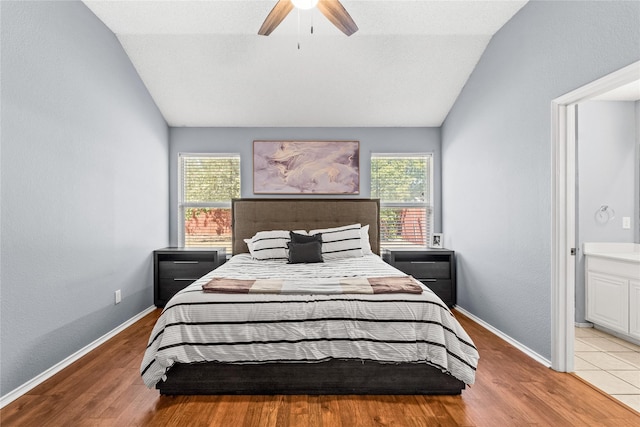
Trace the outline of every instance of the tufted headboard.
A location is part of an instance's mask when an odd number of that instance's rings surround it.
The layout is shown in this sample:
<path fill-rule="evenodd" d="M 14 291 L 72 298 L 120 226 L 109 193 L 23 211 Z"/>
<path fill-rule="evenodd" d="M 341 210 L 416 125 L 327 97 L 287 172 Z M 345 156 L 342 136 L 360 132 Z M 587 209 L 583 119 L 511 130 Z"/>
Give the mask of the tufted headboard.
<path fill-rule="evenodd" d="M 232 204 L 232 244 L 233 254 L 247 253 L 248 249 L 244 239 L 250 239 L 257 231 L 278 230 L 307 230 L 333 227 L 357 223 L 364 225 L 369 224 L 369 237 L 373 253 L 379 254 L 380 233 L 379 228 L 379 199 L 373 199 L 271 199 L 249 198 L 245 199 L 233 199 Z"/>

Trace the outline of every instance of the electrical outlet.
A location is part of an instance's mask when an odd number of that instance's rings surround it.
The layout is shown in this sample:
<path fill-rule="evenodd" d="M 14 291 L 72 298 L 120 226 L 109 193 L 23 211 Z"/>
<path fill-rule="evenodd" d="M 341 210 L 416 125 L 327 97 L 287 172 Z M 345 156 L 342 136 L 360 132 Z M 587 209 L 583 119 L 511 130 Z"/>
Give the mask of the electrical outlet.
<path fill-rule="evenodd" d="M 121 301 L 121 290 L 116 290 L 115 293 L 115 304 L 119 304 Z"/>
<path fill-rule="evenodd" d="M 629 217 L 623 217 L 622 220 L 622 228 L 625 229 L 630 229 L 631 227 L 631 218 Z"/>

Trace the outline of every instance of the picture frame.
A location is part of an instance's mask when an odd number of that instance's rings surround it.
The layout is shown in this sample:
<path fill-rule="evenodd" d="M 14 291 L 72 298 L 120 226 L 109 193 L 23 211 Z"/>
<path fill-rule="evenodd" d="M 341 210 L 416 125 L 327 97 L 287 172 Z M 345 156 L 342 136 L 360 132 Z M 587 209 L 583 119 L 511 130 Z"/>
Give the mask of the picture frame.
<path fill-rule="evenodd" d="M 441 233 L 433 233 L 431 237 L 430 246 L 430 248 L 442 249 L 443 247 L 443 234 Z"/>
<path fill-rule="evenodd" d="M 308 195 L 331 194 L 355 195 L 359 194 L 359 141 L 271 140 L 253 140 L 253 194 L 283 194 Z"/>

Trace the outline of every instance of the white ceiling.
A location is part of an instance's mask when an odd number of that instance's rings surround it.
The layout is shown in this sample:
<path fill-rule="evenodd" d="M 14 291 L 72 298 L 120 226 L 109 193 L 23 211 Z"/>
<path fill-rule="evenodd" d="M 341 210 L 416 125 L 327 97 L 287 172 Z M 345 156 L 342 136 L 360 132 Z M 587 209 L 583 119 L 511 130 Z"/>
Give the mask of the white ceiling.
<path fill-rule="evenodd" d="M 294 9 L 269 37 L 257 36 L 257 31 L 277 0 L 214 0 L 198 1 L 176 0 L 114 0 L 100 1 L 84 0 L 85 4 L 115 33 L 159 108 L 170 126 L 243 127 L 440 126 L 493 35 L 525 4 L 526 0 L 481 1 L 385 0 L 342 0 L 343 4 L 359 27 L 359 31 L 349 38 L 331 25 L 317 10 L 300 11 L 300 33 L 298 29 L 298 10 Z M 312 20 L 315 34 L 309 35 Z"/>

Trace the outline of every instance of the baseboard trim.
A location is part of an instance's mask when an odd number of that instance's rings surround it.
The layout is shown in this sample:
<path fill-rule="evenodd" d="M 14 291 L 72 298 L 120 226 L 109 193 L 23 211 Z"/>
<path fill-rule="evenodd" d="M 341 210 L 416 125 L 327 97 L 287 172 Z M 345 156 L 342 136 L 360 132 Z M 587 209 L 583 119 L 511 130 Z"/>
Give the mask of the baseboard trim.
<path fill-rule="evenodd" d="M 142 318 L 155 310 L 156 306 L 151 306 L 123 323 L 111 331 L 74 353 L 55 365 L 5 395 L 0 397 L 0 409 L 25 394 L 38 385 L 50 378 L 98 347 Z"/>
<path fill-rule="evenodd" d="M 466 310 L 458 306 L 454 309 L 491 332 L 500 338 L 512 345 L 539 363 L 549 368 L 551 367 L 551 361 L 545 358 L 526 346 L 492 326 Z"/>
<path fill-rule="evenodd" d="M 590 322 L 575 322 L 575 327 L 580 328 L 592 328 L 595 326 Z"/>

